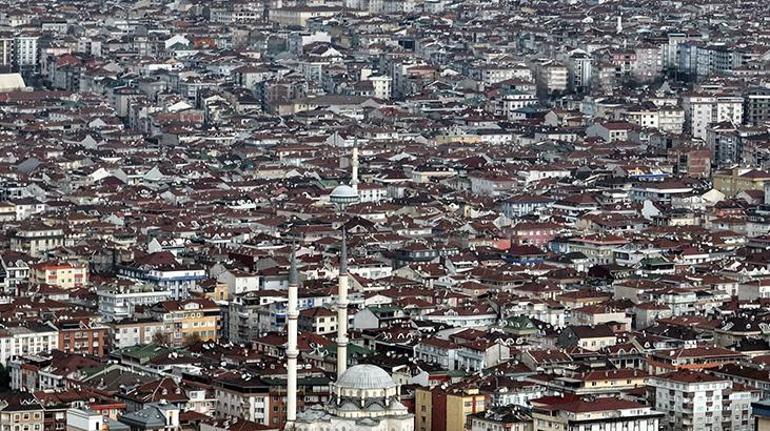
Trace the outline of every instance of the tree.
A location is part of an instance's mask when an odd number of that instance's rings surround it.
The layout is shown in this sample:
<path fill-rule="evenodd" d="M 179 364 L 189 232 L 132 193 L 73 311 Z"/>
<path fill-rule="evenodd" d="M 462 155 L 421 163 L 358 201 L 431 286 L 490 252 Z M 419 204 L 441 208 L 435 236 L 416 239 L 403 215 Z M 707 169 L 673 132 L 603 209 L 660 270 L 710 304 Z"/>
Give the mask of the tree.
<path fill-rule="evenodd" d="M 198 344 L 198 343 L 202 342 L 200 335 L 196 332 L 189 335 L 185 336 L 183 342 L 183 346 L 187 347 Z"/>
<path fill-rule="evenodd" d="M 166 346 L 170 345 L 170 336 L 168 333 L 162 332 L 157 332 L 153 335 L 152 340 L 152 342 L 157 345 Z"/>

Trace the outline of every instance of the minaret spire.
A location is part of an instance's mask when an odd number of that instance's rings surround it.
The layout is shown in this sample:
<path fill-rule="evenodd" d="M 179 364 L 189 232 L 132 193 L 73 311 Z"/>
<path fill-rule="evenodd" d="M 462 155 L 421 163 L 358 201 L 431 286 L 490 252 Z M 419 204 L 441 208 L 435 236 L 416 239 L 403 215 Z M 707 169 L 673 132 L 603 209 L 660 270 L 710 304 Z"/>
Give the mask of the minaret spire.
<path fill-rule="evenodd" d="M 292 429 L 297 416 L 297 360 L 299 352 L 297 346 L 297 341 L 298 301 L 299 275 L 297 270 L 296 251 L 292 250 L 291 263 L 289 277 L 287 313 L 288 322 L 287 329 L 288 335 L 287 352 L 287 406 L 286 429 Z"/>
<path fill-rule="evenodd" d="M 358 156 L 358 148 L 357 144 L 353 146 L 352 155 L 352 159 L 351 163 L 352 165 L 351 186 L 357 193 L 358 189 L 357 187 L 359 182 L 358 175 L 358 167 L 359 163 Z"/>
<path fill-rule="evenodd" d="M 348 305 L 348 289 L 347 252 L 346 230 L 343 226 L 342 235 L 342 245 L 340 257 L 340 265 L 338 287 L 337 329 L 337 369 L 338 381 L 347 368 L 347 356 L 348 334 L 347 335 L 348 319 L 347 309 Z"/>

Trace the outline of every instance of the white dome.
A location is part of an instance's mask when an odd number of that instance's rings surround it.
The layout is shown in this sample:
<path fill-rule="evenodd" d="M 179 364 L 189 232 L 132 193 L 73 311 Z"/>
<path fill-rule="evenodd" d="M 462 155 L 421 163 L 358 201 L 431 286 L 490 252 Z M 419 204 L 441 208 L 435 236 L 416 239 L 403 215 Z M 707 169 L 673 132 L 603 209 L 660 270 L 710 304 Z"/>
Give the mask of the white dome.
<path fill-rule="evenodd" d="M 356 365 L 346 370 L 337 383 L 338 387 L 346 389 L 385 389 L 397 386 L 389 374 L 381 368 L 373 365 Z"/>
<path fill-rule="evenodd" d="M 358 194 L 356 190 L 349 186 L 344 184 L 341 184 L 333 189 L 332 194 L 331 192 L 330 198 L 335 200 L 338 199 L 343 199 L 347 200 L 352 199 L 358 199 Z"/>

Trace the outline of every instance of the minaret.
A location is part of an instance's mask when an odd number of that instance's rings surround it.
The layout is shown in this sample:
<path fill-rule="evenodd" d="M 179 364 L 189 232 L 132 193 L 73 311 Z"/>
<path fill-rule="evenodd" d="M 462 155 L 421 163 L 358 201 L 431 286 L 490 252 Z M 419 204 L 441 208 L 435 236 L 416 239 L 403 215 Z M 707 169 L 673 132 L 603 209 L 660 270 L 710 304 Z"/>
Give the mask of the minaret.
<path fill-rule="evenodd" d="M 616 34 L 621 34 L 623 30 L 622 21 L 622 15 L 619 15 L 617 18 Z"/>
<path fill-rule="evenodd" d="M 287 329 L 288 334 L 287 357 L 287 406 L 286 429 L 292 429 L 293 425 L 296 420 L 297 410 L 297 360 L 299 352 L 297 346 L 297 324 L 299 312 L 298 311 L 298 297 L 299 279 L 295 252 L 292 252 L 291 261 L 291 267 L 289 277 L 287 315 L 288 320 Z"/>
<path fill-rule="evenodd" d="M 337 330 L 337 369 L 338 381 L 347 368 L 347 354 L 348 336 L 347 332 L 348 320 L 347 308 L 348 304 L 348 288 L 347 255 L 346 230 L 343 227 L 342 236 L 342 247 L 340 257 L 340 266 L 338 287 Z"/>
<path fill-rule="evenodd" d="M 352 171 L 351 182 L 350 186 L 358 193 L 358 188 L 357 188 L 359 180 L 358 179 L 358 163 L 359 165 L 358 156 L 358 145 L 354 145 L 352 152 Z"/>

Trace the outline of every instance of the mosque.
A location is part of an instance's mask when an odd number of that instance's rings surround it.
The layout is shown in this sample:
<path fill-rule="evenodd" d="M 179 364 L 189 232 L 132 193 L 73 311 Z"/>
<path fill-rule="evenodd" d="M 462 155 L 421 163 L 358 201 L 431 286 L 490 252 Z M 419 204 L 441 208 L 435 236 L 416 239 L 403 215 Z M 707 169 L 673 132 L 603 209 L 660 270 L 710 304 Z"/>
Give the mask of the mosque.
<path fill-rule="evenodd" d="M 338 378 L 337 382 L 332 384 L 332 400 L 328 406 L 309 409 L 299 415 L 295 427 L 297 431 L 347 431 L 360 430 L 383 431 L 405 431 L 414 429 L 414 417 L 400 401 L 400 388 L 386 371 L 374 365 L 357 365 L 350 368 Z"/>
<path fill-rule="evenodd" d="M 307 431 L 414 431 L 414 417 L 400 401 L 400 387 L 385 370 L 374 365 L 357 365 L 347 369 L 347 350 L 348 340 L 347 327 L 348 283 L 347 260 L 347 243 L 343 232 L 338 288 L 337 369 L 337 381 L 331 384 L 331 401 L 323 406 L 315 406 L 297 415 L 297 359 L 298 355 L 297 340 L 298 298 L 299 279 L 296 264 L 296 258 L 292 255 L 287 310 L 288 323 L 287 368 L 287 417 L 286 430 Z M 356 153 L 354 148 L 354 173 L 357 164 Z"/>
<path fill-rule="evenodd" d="M 358 179 L 358 148 L 353 146 L 351 161 L 352 172 L 350 185 L 342 184 L 339 185 L 333 189 L 329 197 L 330 202 L 336 206 L 341 210 L 350 205 L 359 202 L 360 199 L 358 189 L 359 180 Z"/>

